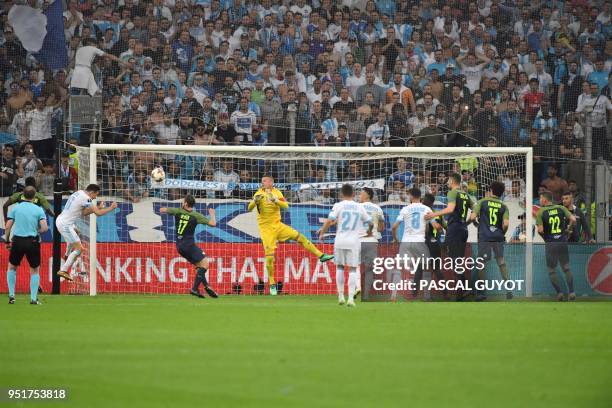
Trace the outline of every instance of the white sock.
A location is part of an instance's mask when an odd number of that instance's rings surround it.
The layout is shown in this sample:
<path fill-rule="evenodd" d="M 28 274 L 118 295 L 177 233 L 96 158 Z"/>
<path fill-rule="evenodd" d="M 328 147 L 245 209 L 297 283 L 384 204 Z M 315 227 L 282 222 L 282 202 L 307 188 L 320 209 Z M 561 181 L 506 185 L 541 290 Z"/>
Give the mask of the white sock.
<path fill-rule="evenodd" d="M 357 281 L 356 284 L 356 288 L 361 288 L 361 269 L 362 268 L 358 267 L 356 269 L 357 274 L 356 272 Z"/>
<path fill-rule="evenodd" d="M 74 263 L 78 256 L 80 256 L 81 252 L 77 250 L 73 250 L 69 255 L 64 264 L 62 268 L 63 271 L 68 272 L 71 268 L 73 263 Z"/>
<path fill-rule="evenodd" d="M 348 285 L 348 289 L 349 301 L 352 301 L 356 291 L 357 285 L 357 275 L 356 268 L 350 268 L 349 272 Z"/>
<path fill-rule="evenodd" d="M 400 282 L 401 278 L 401 272 L 398 270 L 393 270 L 391 273 L 391 283 L 396 284 Z M 395 300 L 397 296 L 397 289 L 393 289 L 391 292 L 391 298 Z"/>
<path fill-rule="evenodd" d="M 337 286 L 338 296 L 344 298 L 344 287 L 345 283 L 344 268 L 340 266 L 336 266 L 336 280 Z"/>

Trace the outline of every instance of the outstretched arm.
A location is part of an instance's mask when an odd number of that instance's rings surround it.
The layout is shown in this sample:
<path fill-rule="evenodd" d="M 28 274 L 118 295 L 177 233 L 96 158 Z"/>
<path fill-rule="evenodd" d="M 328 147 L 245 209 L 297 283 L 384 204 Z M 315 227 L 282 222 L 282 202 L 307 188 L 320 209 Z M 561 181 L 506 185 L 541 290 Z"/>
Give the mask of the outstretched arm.
<path fill-rule="evenodd" d="M 426 214 L 425 216 L 425 220 L 430 220 L 434 218 L 439 217 L 450 214 L 455 210 L 455 202 L 451 202 L 449 203 L 448 203 L 447 207 L 439 211 Z"/>
<path fill-rule="evenodd" d="M 109 207 L 98 206 L 94 204 L 89 208 L 84 209 L 82 213 L 84 217 L 93 213 L 97 216 L 102 216 L 108 213 L 117 208 L 117 203 L 113 201 Z"/>

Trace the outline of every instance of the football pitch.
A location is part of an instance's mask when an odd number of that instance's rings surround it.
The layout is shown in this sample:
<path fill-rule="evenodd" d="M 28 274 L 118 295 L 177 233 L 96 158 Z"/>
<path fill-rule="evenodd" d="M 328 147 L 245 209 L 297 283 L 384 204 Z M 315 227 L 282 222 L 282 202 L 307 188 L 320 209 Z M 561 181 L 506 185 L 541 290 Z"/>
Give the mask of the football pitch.
<path fill-rule="evenodd" d="M 580 301 L 576 302 L 522 301 L 478 303 L 407 302 L 403 303 L 360 303 L 353 309 L 336 305 L 335 297 L 268 297 L 242 296 L 200 300 L 186 296 L 101 296 L 93 298 L 84 296 L 42 296 L 43 306 L 30 306 L 25 296 L 18 296 L 16 305 L 0 304 L 0 387 L 39 388 L 69 388 L 68 401 L 51 403 L 55 406 L 94 407 L 180 407 L 185 406 L 254 407 L 402 407 L 609 407 L 612 402 L 612 302 Z"/>

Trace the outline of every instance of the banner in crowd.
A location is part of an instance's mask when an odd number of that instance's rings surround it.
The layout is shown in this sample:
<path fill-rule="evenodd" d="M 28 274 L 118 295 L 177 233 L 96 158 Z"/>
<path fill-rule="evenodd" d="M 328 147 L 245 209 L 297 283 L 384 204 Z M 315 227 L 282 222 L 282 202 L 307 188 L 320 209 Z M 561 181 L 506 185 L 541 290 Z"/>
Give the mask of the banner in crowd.
<path fill-rule="evenodd" d="M 197 190 L 220 191 L 231 191 L 235 190 L 250 191 L 254 191 L 260 188 L 260 183 L 230 183 L 199 180 L 173 179 L 167 178 L 160 182 L 151 181 L 151 189 L 176 189 Z M 385 180 L 381 178 L 380 179 L 333 182 L 303 183 L 275 183 L 275 187 L 280 190 L 287 191 L 320 190 L 327 190 L 332 189 L 337 190 L 341 188 L 343 184 L 349 184 L 357 188 L 362 188 L 367 187 L 375 189 L 385 189 Z"/>

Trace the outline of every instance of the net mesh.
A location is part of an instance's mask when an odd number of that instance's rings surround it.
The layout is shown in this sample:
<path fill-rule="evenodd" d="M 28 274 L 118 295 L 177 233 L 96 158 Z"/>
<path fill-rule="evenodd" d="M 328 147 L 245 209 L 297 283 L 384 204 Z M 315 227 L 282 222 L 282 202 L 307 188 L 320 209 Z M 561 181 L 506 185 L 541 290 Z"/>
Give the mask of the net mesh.
<path fill-rule="evenodd" d="M 434 208 L 446 206 L 447 178 L 452 171 L 462 173 L 462 188 L 475 199 L 482 198 L 493 180 L 503 181 L 506 186 L 505 201 L 511 213 L 510 232 L 521 227 L 518 216 L 525 212 L 526 154 L 496 153 L 455 153 L 448 151 L 438 153 L 377 153 L 375 148 L 365 154 L 346 151 L 327 153 L 317 152 L 275 151 L 260 148 L 247 151 L 225 151 L 203 152 L 185 149 L 179 152 L 156 150 L 133 151 L 126 145 L 124 150 L 96 150 L 96 179 L 103 190 L 97 202 L 118 202 L 118 210 L 97 219 L 95 242 L 85 221 L 80 229 L 85 249 L 79 266 L 84 271 L 92 271 L 88 256 L 92 245 L 97 245 L 97 293 L 184 293 L 190 289 L 195 270 L 175 249 L 176 231 L 173 217 L 160 213 L 161 207 L 178 207 L 186 193 L 196 197 L 195 210 L 206 215 L 211 207 L 216 210 L 217 228 L 198 226 L 195 235 L 196 242 L 211 260 L 208 277 L 212 286 L 221 293 L 259 294 L 266 290 L 265 258 L 255 212 L 248 212 L 247 207 L 263 175 L 271 175 L 289 203 L 289 210 L 282 212 L 282 222 L 301 233 L 325 252 L 333 253 L 333 229 L 323 242 L 317 242 L 317 232 L 335 202 L 342 183 L 352 183 L 358 191 L 365 186 L 375 190 L 374 201 L 380 204 L 385 214 L 386 227 L 380 243 L 390 243 L 392 239 L 390 226 L 408 200 L 407 189 L 417 185 L 423 193 L 432 193 L 436 198 Z M 279 245 L 275 253 L 275 277 L 283 294 L 336 294 L 335 268 L 332 263 L 321 263 L 296 242 L 288 241 Z M 90 149 L 78 148 L 79 189 L 89 184 L 91 167 Z M 70 289 L 74 293 L 88 293 L 88 278 L 79 274 Z M 157 166 L 164 167 L 166 178 L 162 183 L 153 182 L 149 174 Z M 507 262 L 515 267 L 513 274 L 524 276 L 524 260 L 518 258 Z M 476 242 L 476 229 L 470 226 L 469 241 Z"/>

